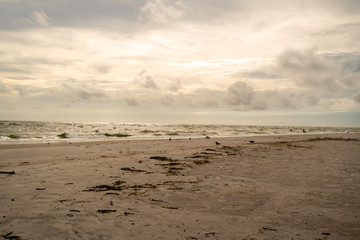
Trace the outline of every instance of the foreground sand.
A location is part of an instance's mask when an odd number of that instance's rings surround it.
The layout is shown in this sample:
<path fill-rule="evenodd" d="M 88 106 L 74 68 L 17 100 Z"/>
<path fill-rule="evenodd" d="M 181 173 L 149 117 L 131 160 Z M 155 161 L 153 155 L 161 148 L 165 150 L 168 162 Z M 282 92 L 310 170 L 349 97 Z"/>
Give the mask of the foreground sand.
<path fill-rule="evenodd" d="M 162 140 L 126 140 L 106 142 L 11 145 L 0 145 L 0 171 L 15 172 L 15 174 L 0 174 L 0 235 L 5 239 L 245 239 L 360 239 L 360 134 L 305 135 L 294 136 L 277 136 L 237 138 Z M 215 140 L 221 143 L 217 147 Z M 248 141 L 255 140 L 255 144 Z"/>

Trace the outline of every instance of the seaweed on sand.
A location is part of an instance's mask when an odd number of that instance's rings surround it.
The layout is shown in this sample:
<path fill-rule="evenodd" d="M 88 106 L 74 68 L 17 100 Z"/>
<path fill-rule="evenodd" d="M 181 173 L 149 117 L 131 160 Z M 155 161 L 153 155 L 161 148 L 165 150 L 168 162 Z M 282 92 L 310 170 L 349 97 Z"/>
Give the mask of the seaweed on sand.
<path fill-rule="evenodd" d="M 152 159 L 163 161 L 172 161 L 172 159 L 167 157 L 159 156 L 153 156 L 149 158 Z"/>
<path fill-rule="evenodd" d="M 63 133 L 58 135 L 57 136 L 57 137 L 62 138 L 68 138 L 67 134 L 68 135 L 67 133 Z"/>
<path fill-rule="evenodd" d="M 99 185 L 92 187 L 91 187 L 83 191 L 93 191 L 97 192 L 104 191 L 121 191 L 131 189 L 136 191 L 142 189 L 152 189 L 157 187 L 156 185 L 148 183 L 143 184 L 127 185 L 122 185 L 126 183 L 125 181 L 117 181 L 111 185 Z"/>
<path fill-rule="evenodd" d="M 145 172 L 147 171 L 141 170 L 140 170 L 132 168 L 127 167 L 124 167 L 120 169 L 124 171 L 135 172 Z"/>
<path fill-rule="evenodd" d="M 17 135 L 16 135 L 10 134 L 12 135 L 8 135 L 7 137 L 13 139 L 17 139 L 21 138 Z"/>
<path fill-rule="evenodd" d="M 105 133 L 104 135 L 107 137 L 129 137 L 133 135 L 125 134 L 113 134 Z"/>

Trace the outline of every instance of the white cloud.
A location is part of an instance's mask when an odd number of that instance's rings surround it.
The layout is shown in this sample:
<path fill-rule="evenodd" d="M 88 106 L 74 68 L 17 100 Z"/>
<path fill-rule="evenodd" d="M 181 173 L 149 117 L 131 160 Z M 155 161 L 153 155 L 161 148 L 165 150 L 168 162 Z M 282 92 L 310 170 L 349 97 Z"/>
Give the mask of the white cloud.
<path fill-rule="evenodd" d="M 49 18 L 46 13 L 37 11 L 35 11 L 34 13 L 33 11 L 32 17 L 33 21 L 41 26 L 48 26 L 49 24 Z"/>
<path fill-rule="evenodd" d="M 7 87 L 3 84 L 1 80 L 0 81 L 0 93 L 6 93 L 8 91 Z"/>
<path fill-rule="evenodd" d="M 84 82 L 80 82 L 72 80 L 69 80 L 62 84 L 63 90 L 65 94 L 71 98 L 79 98 L 84 100 L 88 100 L 107 97 L 106 96 L 105 92 L 97 87 L 96 85 Z"/>
<path fill-rule="evenodd" d="M 157 0 L 148 0 L 145 5 L 141 7 L 139 13 L 138 18 L 142 21 L 161 24 L 166 23 L 170 21 L 177 20 L 181 19 L 186 13 L 187 9 L 186 5 L 179 1 Z"/>
<path fill-rule="evenodd" d="M 154 90 L 158 89 L 158 87 L 154 79 L 151 75 L 147 74 L 145 70 L 143 70 L 139 75 L 139 76 L 135 78 L 133 82 L 138 86 L 142 88 L 148 89 L 152 89 Z"/>
<path fill-rule="evenodd" d="M 45 12 L 39 11 L 34 11 L 29 18 L 20 17 L 18 22 L 21 24 L 28 25 L 37 25 L 42 27 L 46 27 L 50 25 L 49 22 L 50 19 Z"/>

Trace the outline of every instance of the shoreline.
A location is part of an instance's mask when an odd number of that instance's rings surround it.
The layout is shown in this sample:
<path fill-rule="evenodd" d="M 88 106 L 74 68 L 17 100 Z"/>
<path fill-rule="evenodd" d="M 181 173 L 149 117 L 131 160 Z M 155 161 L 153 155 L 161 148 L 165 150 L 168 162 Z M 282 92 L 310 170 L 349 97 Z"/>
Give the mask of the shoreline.
<path fill-rule="evenodd" d="M 209 139 L 199 138 L 172 140 L 165 139 L 145 140 L 118 139 L 92 142 L 72 142 L 24 144 L 0 144 L 0 171 L 15 174 L 0 174 L 0 204 L 1 208 L 0 235 L 17 236 L 21 239 L 243 239 L 247 240 L 254 239 L 354 239 L 360 237 L 360 165 L 358 158 L 360 154 L 360 133 L 310 134 L 304 134 L 231 137 L 213 137 Z"/>
<path fill-rule="evenodd" d="M 170 136 L 163 137 L 128 137 L 110 138 L 96 139 L 82 139 L 76 138 L 54 139 L 34 141 L 31 139 L 24 141 L 22 139 L 10 141 L 0 141 L 0 146 L 5 145 L 5 146 L 18 145 L 33 145 L 50 144 L 54 144 L 83 143 L 90 143 L 94 142 L 99 143 L 107 142 L 126 141 L 150 141 L 163 140 L 165 141 L 170 139 L 175 140 L 187 140 L 190 138 L 194 140 L 199 139 L 205 139 L 206 136 Z M 253 138 L 262 137 L 291 136 L 300 136 L 333 135 L 345 135 L 360 134 L 356 132 L 335 132 L 327 133 L 329 132 L 317 133 L 293 133 L 289 133 L 269 134 L 255 134 L 233 135 L 218 135 L 214 136 L 209 134 L 210 139 L 233 138 L 246 138 L 248 137 Z"/>

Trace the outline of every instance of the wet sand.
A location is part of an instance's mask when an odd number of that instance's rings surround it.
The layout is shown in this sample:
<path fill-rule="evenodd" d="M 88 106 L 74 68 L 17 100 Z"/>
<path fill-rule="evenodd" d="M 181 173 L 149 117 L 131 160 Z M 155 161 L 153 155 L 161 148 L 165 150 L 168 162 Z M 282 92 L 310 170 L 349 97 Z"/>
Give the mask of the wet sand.
<path fill-rule="evenodd" d="M 240 137 L 236 138 L 151 140 L 126 140 L 99 142 L 0 145 L 0 235 L 5 239 L 245 239 L 360 239 L 360 134 L 304 135 Z"/>

